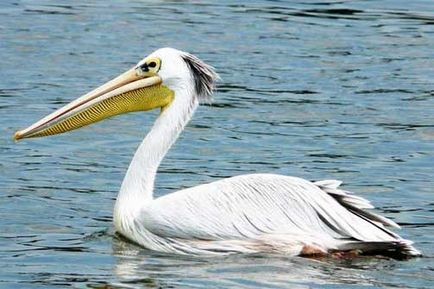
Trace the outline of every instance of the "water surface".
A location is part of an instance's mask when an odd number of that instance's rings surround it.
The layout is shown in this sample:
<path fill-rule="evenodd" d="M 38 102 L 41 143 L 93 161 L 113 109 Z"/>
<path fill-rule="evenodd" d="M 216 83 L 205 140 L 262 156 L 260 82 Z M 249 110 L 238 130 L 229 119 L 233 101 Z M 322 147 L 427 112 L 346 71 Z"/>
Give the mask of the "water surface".
<path fill-rule="evenodd" d="M 236 1 L 109 1 L 82 1 L 64 2 L 44 0 L 26 1 L 5 0 L 0 5 L 0 288 L 378 288 L 434 288 L 434 165 L 434 5 L 432 1 Z M 366 258 L 351 260 L 309 260 L 297 258 L 250 256 L 209 259 L 180 257 L 149 252 L 115 237 L 111 223 L 114 200 L 127 167 L 138 144 L 155 118 L 155 113 L 138 113 L 118 117 L 68 134 L 13 143 L 11 137 L 13 133 L 126 69 L 155 49 L 170 46 L 194 53 L 216 67 L 222 78 L 213 106 L 202 106 L 160 167 L 156 187 L 157 197 L 185 187 L 243 173 L 268 172 L 291 175 L 312 179 L 341 179 L 346 187 L 371 200 L 379 211 L 403 226 L 400 235 L 414 241 L 426 256 L 406 261 Z"/>

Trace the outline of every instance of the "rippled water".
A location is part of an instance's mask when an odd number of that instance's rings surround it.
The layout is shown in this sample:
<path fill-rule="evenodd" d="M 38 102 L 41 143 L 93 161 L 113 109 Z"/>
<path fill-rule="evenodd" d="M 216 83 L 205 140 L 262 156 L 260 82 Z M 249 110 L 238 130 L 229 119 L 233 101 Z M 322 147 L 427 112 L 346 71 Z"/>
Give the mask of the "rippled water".
<path fill-rule="evenodd" d="M 0 193 L 0 288 L 44 288 L 48 287 L 103 288 L 434 288 L 434 81 L 434 2 L 426 1 L 268 1 L 208 1 L 87 1 L 5 0 L 0 3 Z M 222 78 L 213 106 L 203 106 L 164 161 L 157 179 L 157 195 L 223 177 L 252 172 L 272 172 L 314 179 L 342 179 L 348 188 L 373 201 L 379 211 L 401 224 L 403 237 L 414 240 L 426 257 L 406 261 L 366 258 L 339 261 L 251 256 L 207 259 L 162 255 L 143 250 L 116 237 L 111 225 L 112 207 L 121 181 L 135 149 L 156 115 L 139 113 L 119 117 L 64 135 L 12 143 L 11 136 L 16 129 L 25 127 L 47 113 L 123 71 L 150 52 L 162 46 L 171 46 L 194 53 L 216 67 Z"/>

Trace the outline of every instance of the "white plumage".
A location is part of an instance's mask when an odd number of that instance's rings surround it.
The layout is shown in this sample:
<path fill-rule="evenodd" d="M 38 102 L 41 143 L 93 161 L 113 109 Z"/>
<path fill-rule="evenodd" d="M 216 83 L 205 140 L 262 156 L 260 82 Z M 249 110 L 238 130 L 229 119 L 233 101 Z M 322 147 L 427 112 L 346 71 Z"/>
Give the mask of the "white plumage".
<path fill-rule="evenodd" d="M 364 210 L 372 207 L 368 201 L 339 189 L 340 181 L 312 182 L 293 177 L 269 174 L 242 175 L 179 191 L 154 199 L 153 195 L 154 181 L 159 164 L 193 114 L 200 100 L 210 96 L 217 76 L 212 68 L 190 54 L 169 48 L 156 50 L 150 57 L 158 57 L 162 63 L 159 75 L 165 85 L 175 92 L 174 102 L 163 111 L 135 154 L 124 180 L 114 210 L 114 224 L 119 233 L 144 247 L 158 251 L 185 254 L 218 254 L 272 252 L 293 255 L 303 254 L 305 248 L 314 248 L 316 253 L 334 251 L 359 250 L 365 253 L 378 253 L 411 256 L 421 254 L 410 243 L 382 226 L 387 225 L 398 227 L 394 222 Z"/>

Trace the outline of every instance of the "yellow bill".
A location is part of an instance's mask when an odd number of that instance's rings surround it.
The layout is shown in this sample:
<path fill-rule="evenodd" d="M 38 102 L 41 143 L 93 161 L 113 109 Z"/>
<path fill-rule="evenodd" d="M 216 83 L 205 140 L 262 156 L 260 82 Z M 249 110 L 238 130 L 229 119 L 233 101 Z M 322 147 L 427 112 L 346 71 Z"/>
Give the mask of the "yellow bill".
<path fill-rule="evenodd" d="M 150 110 L 156 108 L 164 108 L 172 102 L 174 94 L 171 90 L 162 84 L 162 80 L 156 73 L 142 72 L 139 67 L 131 69 L 112 80 L 84 95 L 38 121 L 27 128 L 16 132 L 14 136 L 15 140 L 34 137 L 39 137 L 63 133 L 72 130 L 88 125 L 113 116 L 129 112 Z"/>

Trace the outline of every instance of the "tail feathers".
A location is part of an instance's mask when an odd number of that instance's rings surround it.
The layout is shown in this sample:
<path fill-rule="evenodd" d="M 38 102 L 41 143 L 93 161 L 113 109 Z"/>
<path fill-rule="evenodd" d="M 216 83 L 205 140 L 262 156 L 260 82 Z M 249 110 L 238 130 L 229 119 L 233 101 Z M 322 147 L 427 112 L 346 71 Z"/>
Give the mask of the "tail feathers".
<path fill-rule="evenodd" d="M 421 256 L 421 252 L 412 246 L 413 242 L 408 240 L 403 239 L 398 235 L 382 226 L 384 225 L 399 228 L 401 227 L 391 220 L 383 216 L 367 211 L 366 209 L 374 208 L 369 201 L 361 197 L 353 195 L 351 192 L 339 189 L 342 182 L 335 180 L 325 180 L 315 182 L 313 183 L 336 200 L 340 204 L 348 210 L 359 217 L 375 225 L 395 239 L 396 240 L 380 241 L 346 240 L 341 243 L 337 246 L 337 250 L 346 251 L 356 250 L 366 255 L 373 255 L 378 254 L 400 259 L 416 256 Z"/>
<path fill-rule="evenodd" d="M 343 182 L 336 180 L 323 180 L 314 182 L 314 184 L 333 197 L 340 200 L 345 203 L 352 205 L 359 208 L 364 209 L 374 208 L 371 203 L 367 200 L 361 197 L 354 195 L 350 192 L 343 190 L 339 189 L 339 187 Z"/>
<path fill-rule="evenodd" d="M 335 180 L 325 180 L 319 181 L 313 183 L 331 196 L 343 206 L 355 214 L 376 224 L 380 226 L 383 225 L 399 228 L 401 227 L 393 221 L 387 218 L 382 216 L 365 210 L 374 208 L 374 206 L 367 200 L 361 197 L 352 194 L 351 192 L 339 189 L 342 182 Z"/>
<path fill-rule="evenodd" d="M 361 209 L 357 207 L 350 205 L 343 204 L 343 206 L 353 213 L 370 221 L 374 222 L 378 225 L 383 225 L 390 226 L 395 228 L 400 229 L 400 226 L 393 221 L 383 216 L 364 210 Z"/>
<path fill-rule="evenodd" d="M 394 241 L 374 241 L 370 242 L 356 241 L 351 241 L 345 242 L 338 246 L 338 250 L 346 251 L 355 250 L 360 251 L 364 255 L 382 255 L 391 257 L 399 259 L 420 256 L 422 255 L 421 252 L 412 246 L 413 242 L 405 239 L 401 239 Z"/>

